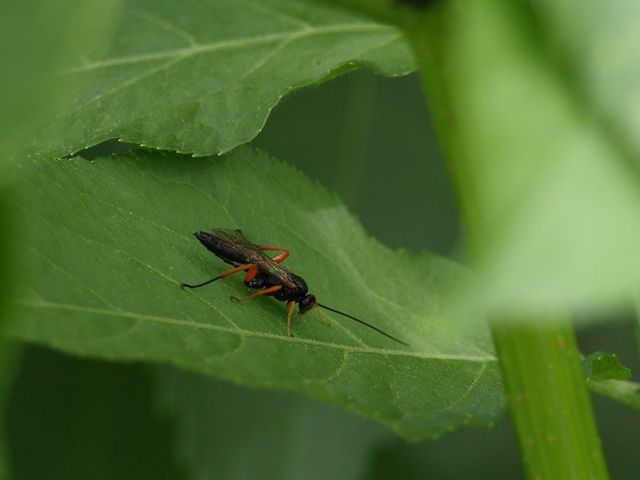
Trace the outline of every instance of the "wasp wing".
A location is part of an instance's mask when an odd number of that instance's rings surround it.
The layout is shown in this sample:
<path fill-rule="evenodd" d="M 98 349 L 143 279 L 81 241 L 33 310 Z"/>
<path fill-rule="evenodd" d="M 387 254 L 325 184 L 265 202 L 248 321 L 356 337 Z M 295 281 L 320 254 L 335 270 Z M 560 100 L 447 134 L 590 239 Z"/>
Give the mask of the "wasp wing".
<path fill-rule="evenodd" d="M 248 240 L 239 229 L 213 229 L 211 233 L 214 236 L 223 244 L 226 252 L 225 261 L 231 260 L 236 265 L 251 263 L 256 264 L 262 272 L 275 278 L 287 287 L 293 288 L 297 287 L 291 279 L 290 274 L 288 270 L 276 262 L 255 244 Z"/>
<path fill-rule="evenodd" d="M 254 244 L 248 241 L 244 236 L 240 230 L 220 229 L 213 229 L 210 234 L 214 238 L 220 254 L 221 258 L 228 260 L 232 263 L 238 265 L 249 263 L 256 263 L 250 260 L 255 254 L 260 252 L 259 248 Z"/>

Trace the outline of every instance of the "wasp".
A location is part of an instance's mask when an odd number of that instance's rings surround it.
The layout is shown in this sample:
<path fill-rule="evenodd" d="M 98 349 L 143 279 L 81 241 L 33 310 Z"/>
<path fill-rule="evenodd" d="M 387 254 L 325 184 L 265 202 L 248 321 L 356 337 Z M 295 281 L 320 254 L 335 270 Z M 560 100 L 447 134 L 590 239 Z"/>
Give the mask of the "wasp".
<path fill-rule="evenodd" d="M 308 293 L 308 286 L 302 277 L 284 268 L 282 264 L 289 256 L 289 250 L 275 245 L 257 245 L 249 241 L 240 229 L 230 229 L 218 228 L 208 232 L 198 231 L 193 234 L 206 248 L 222 260 L 233 267 L 217 276 L 201 283 L 193 285 L 182 282 L 181 287 L 192 289 L 201 287 L 244 271 L 245 286 L 258 291 L 242 299 L 231 296 L 234 301 L 245 302 L 261 296 L 272 296 L 278 300 L 287 302 L 288 307 L 287 326 L 288 336 L 292 336 L 291 325 L 297 303 L 299 315 L 303 315 L 315 307 L 320 307 L 353 320 L 371 329 L 400 344 L 408 346 L 405 342 L 354 316 L 317 302 L 315 295 Z M 268 255 L 267 251 L 279 252 L 272 257 Z"/>

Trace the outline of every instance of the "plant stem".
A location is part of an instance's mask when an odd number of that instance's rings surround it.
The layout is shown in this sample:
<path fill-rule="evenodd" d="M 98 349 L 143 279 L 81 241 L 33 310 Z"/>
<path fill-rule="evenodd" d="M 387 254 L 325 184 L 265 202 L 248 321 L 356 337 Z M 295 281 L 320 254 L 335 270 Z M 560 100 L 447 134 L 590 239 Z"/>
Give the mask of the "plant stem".
<path fill-rule="evenodd" d="M 571 324 L 567 318 L 547 319 L 533 317 L 525 321 L 502 322 L 494 324 L 492 330 L 502 370 L 507 397 L 522 449 L 526 471 L 531 479 L 604 479 L 608 478 Z M 449 38 L 447 27 L 453 19 L 446 2 L 441 2 L 424 11 L 403 19 L 401 25 L 413 46 L 417 58 L 424 87 L 446 159 L 458 185 L 458 195 L 473 253 L 475 226 L 471 213 L 474 202 L 464 196 L 471 193 L 462 180 L 470 174 L 464 171 L 463 153 L 457 146 L 465 140 L 460 137 L 455 118 L 451 113 L 451 94 L 448 77 L 446 44 Z M 455 8 L 465 8 L 463 2 Z"/>
<path fill-rule="evenodd" d="M 521 321 L 495 324 L 492 329 L 493 336 L 500 362 L 509 405 L 518 434 L 525 465 L 529 478 L 540 479 L 572 478 L 579 479 L 604 479 L 608 477 L 593 416 L 591 405 L 571 324 L 568 319 L 539 320 L 535 323 Z"/>

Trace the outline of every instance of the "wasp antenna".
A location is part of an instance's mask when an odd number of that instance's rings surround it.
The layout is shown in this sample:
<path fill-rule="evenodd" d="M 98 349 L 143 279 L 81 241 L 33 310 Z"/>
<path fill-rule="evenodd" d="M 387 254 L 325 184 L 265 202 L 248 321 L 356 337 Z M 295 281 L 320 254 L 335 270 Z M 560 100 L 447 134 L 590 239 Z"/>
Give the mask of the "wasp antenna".
<path fill-rule="evenodd" d="M 320 307 L 351 319 L 374 330 L 392 340 L 396 342 L 406 346 L 410 346 L 409 344 L 389 334 L 369 323 L 364 321 L 344 312 L 342 312 L 331 307 L 319 303 L 315 303 Z"/>
<path fill-rule="evenodd" d="M 219 280 L 223 278 L 223 276 L 218 276 L 206 281 L 199 284 L 194 285 L 183 283 L 179 284 L 181 288 L 187 288 L 192 289 L 201 287 L 209 284 L 215 281 Z"/>

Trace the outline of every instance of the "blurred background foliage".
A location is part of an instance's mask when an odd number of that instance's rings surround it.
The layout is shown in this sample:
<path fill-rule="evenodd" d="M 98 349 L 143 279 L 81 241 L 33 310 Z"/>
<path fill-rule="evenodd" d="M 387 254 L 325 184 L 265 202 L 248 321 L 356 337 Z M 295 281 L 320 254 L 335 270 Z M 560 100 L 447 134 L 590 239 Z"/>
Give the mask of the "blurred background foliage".
<path fill-rule="evenodd" d="M 0 58 L 2 62 L 2 73 L 0 82 L 0 287 L 0 331 L 11 316 L 11 304 L 21 254 L 19 246 L 9 243 L 14 226 L 13 209 L 4 187 L 13 179 L 13 173 L 16 166 L 15 158 L 25 142 L 41 127 L 46 116 L 66 94 L 70 86 L 68 82 L 56 81 L 57 72 L 77 59 L 73 55 L 84 53 L 86 49 L 99 48 L 107 38 L 118 0 L 63 0 L 52 2 L 41 0 L 22 2 L 2 0 L 0 4 Z M 14 375 L 20 362 L 13 345 L 9 345 L 1 338 L 0 343 L 0 410 L 5 413 Z M 4 428 L 0 432 L 0 479 L 9 477 L 7 446 L 9 441 Z"/>
<path fill-rule="evenodd" d="M 516 440 L 507 416 L 492 430 L 466 428 L 420 444 L 407 444 L 373 422 L 292 393 L 249 390 L 171 368 L 106 363 L 69 357 L 38 347 L 20 349 L 7 406 L 8 455 L 14 479 L 93 478 L 331 478 L 335 479 L 448 478 L 520 478 L 523 474 Z M 374 237 L 394 248 L 426 249 L 446 255 L 465 251 L 452 185 L 435 140 L 416 75 L 388 80 L 357 71 L 290 95 L 276 108 L 254 145 L 292 164 L 341 196 Z M 640 416 L 638 412 L 604 399 L 595 398 L 596 416 L 612 478 L 636 478 L 637 470 L 636 446 L 640 443 Z M 619 312 L 620 320 L 579 331 L 580 346 L 584 354 L 597 350 L 615 351 L 624 365 L 636 370 L 640 368 L 630 312 Z M 109 143 L 100 147 L 99 152 L 126 149 L 127 145 Z"/>

